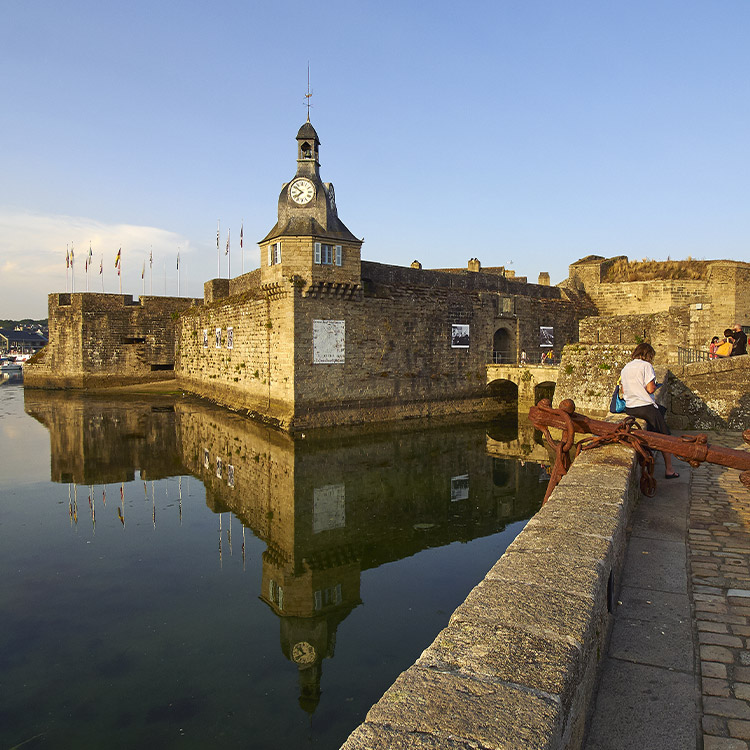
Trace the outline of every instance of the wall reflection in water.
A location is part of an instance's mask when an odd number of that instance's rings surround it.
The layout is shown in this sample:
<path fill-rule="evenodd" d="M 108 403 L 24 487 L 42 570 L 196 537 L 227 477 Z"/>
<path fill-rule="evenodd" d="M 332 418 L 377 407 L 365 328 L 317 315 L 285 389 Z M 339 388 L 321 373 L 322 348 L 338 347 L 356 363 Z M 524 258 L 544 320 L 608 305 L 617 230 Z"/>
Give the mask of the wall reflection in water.
<path fill-rule="evenodd" d="M 225 524 L 228 531 L 232 516 L 267 545 L 263 553 L 260 597 L 279 618 L 281 651 L 299 670 L 300 706 L 312 714 L 319 700 L 322 661 L 334 657 L 338 624 L 360 603 L 360 578 L 363 571 L 416 554 L 425 549 L 474 539 L 501 531 L 508 523 L 528 518 L 539 506 L 545 487 L 539 481 L 539 470 L 515 460 L 544 461 L 547 456 L 528 427 L 507 423 L 489 430 L 485 424 L 385 432 L 347 428 L 294 437 L 194 399 L 127 400 L 119 402 L 52 392 L 26 391 L 25 410 L 50 430 L 52 481 L 88 486 L 129 482 L 138 474 L 143 481 L 190 474 L 205 484 L 207 506 L 217 514 L 231 513 Z"/>

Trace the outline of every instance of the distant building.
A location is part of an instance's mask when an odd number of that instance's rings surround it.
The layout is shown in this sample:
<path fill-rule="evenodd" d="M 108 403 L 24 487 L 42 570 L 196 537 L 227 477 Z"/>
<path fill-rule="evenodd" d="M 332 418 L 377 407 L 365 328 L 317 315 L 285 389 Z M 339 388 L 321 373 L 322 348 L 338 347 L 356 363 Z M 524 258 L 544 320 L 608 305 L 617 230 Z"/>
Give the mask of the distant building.
<path fill-rule="evenodd" d="M 0 352 L 4 354 L 33 354 L 45 346 L 48 342 L 47 338 L 37 331 L 23 330 L 0 329 Z"/>

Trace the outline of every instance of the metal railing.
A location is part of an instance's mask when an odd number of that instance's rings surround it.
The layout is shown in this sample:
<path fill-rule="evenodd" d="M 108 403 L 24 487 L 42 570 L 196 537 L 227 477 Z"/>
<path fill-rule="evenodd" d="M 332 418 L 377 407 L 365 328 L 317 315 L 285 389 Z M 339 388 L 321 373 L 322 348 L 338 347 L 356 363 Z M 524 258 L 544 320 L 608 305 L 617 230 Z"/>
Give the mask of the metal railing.
<path fill-rule="evenodd" d="M 678 347 L 678 365 L 684 365 L 696 362 L 711 360 L 709 350 L 696 349 L 683 347 Z"/>
<path fill-rule="evenodd" d="M 530 366 L 544 366 L 546 367 L 559 365 L 559 360 L 551 359 L 546 359 L 540 362 L 535 359 L 527 358 L 525 361 L 510 352 L 493 350 L 490 360 L 490 364 L 500 364 Z"/>

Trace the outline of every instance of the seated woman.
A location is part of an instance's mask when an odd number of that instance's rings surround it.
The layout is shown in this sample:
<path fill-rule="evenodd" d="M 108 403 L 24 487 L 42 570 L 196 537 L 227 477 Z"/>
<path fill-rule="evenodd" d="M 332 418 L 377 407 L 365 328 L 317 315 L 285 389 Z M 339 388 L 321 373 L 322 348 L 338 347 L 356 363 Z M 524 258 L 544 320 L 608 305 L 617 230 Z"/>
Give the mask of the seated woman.
<path fill-rule="evenodd" d="M 626 403 L 625 414 L 647 421 L 647 430 L 667 435 L 671 434 L 664 417 L 666 408 L 656 403 L 654 396 L 657 387 L 655 371 L 652 364 L 656 352 L 651 345 L 645 342 L 638 345 L 631 354 L 631 361 L 621 370 L 621 381 L 623 396 Z M 672 454 L 662 452 L 665 465 L 665 479 L 676 478 L 680 475 L 672 470 Z"/>

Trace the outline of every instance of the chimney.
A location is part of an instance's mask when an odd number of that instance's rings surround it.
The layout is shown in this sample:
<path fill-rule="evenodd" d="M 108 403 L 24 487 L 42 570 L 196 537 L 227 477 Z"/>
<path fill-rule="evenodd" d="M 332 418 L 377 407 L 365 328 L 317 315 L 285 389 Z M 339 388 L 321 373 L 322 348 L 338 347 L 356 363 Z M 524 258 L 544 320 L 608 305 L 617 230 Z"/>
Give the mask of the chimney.
<path fill-rule="evenodd" d="M 538 278 L 538 285 L 546 286 L 550 286 L 550 277 L 548 272 L 540 272 Z"/>
<path fill-rule="evenodd" d="M 473 258 L 468 261 L 468 270 L 472 272 L 481 272 L 481 263 L 477 258 Z"/>

